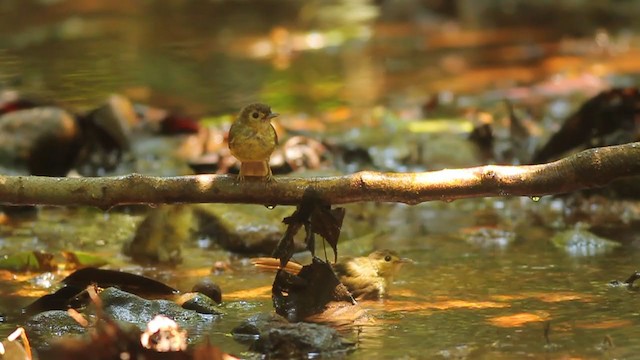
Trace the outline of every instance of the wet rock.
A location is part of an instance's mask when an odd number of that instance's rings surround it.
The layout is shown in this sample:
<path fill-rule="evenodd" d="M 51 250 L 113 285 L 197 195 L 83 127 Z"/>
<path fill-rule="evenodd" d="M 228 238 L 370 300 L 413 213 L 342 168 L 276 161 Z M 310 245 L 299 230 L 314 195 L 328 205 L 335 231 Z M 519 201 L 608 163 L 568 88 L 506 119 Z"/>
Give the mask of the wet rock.
<path fill-rule="evenodd" d="M 138 119 L 132 103 L 126 98 L 120 95 L 114 94 L 109 97 L 106 103 L 90 113 L 89 117 L 94 125 L 101 130 L 105 132 L 112 141 L 116 144 L 118 148 L 125 150 L 129 150 L 130 146 L 131 128 L 136 125 Z"/>
<path fill-rule="evenodd" d="M 59 340 L 61 336 L 75 336 L 80 337 L 86 333 L 86 329 L 79 324 L 64 311 L 60 310 L 54 310 L 40 313 L 28 319 L 24 326 L 31 343 L 39 349 L 44 349 L 48 348 L 55 342 Z"/>
<path fill-rule="evenodd" d="M 164 205 L 157 208 L 152 209 L 140 225 L 139 225 L 134 238 L 131 242 L 124 245 L 123 252 L 127 255 L 132 257 L 136 262 L 145 263 L 160 263 L 172 265 L 179 264 L 182 260 L 182 245 L 191 238 L 191 230 L 193 222 L 192 211 L 191 207 L 184 205 Z"/>
<path fill-rule="evenodd" d="M 243 342 L 243 340 L 254 340 L 270 328 L 271 328 L 288 324 L 288 321 L 283 317 L 274 313 L 259 313 L 248 318 L 238 326 L 232 330 L 232 333 L 237 340 Z"/>
<path fill-rule="evenodd" d="M 640 90 L 636 88 L 615 88 L 602 92 L 583 103 L 577 111 L 567 118 L 562 126 L 537 153 L 533 159 L 534 164 L 546 162 L 557 157 L 574 148 L 595 147 L 622 144 L 637 141 L 640 137 L 640 127 L 637 122 L 637 118 L 640 111 Z"/>
<path fill-rule="evenodd" d="M 479 227 L 468 229 L 464 232 L 464 237 L 467 242 L 483 248 L 504 248 L 515 241 L 517 236 L 515 232 L 503 229 L 490 227 Z"/>
<path fill-rule="evenodd" d="M 220 303 L 222 302 L 222 291 L 219 285 L 216 284 L 208 278 L 204 278 L 206 279 L 202 279 L 195 284 L 192 289 L 193 292 L 197 292 L 205 295 L 214 300 L 215 302 Z"/>
<path fill-rule="evenodd" d="M 77 170 L 84 176 L 100 176 L 106 171 L 112 171 L 117 167 L 123 158 L 123 154 L 131 149 L 131 137 L 132 127 L 136 125 L 138 121 L 133 105 L 127 98 L 119 95 L 112 95 L 105 104 L 83 116 L 80 121 L 83 131 L 83 150 L 78 160 Z"/>
<path fill-rule="evenodd" d="M 354 344 L 340 336 L 336 330 L 327 326 L 300 322 L 301 323 L 288 324 L 277 326 L 266 330 L 251 347 L 251 350 L 257 351 L 267 355 L 269 357 L 289 359 L 294 358 L 305 358 L 311 356 L 320 355 L 321 357 L 346 355 L 350 351 L 354 349 Z"/>
<path fill-rule="evenodd" d="M 185 309 L 192 310 L 197 312 L 201 314 L 207 314 L 220 315 L 222 314 L 217 306 L 217 303 L 211 298 L 201 293 L 195 292 L 182 294 L 177 302 Z"/>
<path fill-rule="evenodd" d="M 0 165 L 11 173 L 22 174 L 28 173 L 33 175 L 52 176 L 65 176 L 73 165 L 80 145 L 80 130 L 75 118 L 67 112 L 57 107 L 40 107 L 36 108 L 14 111 L 0 116 Z"/>
<path fill-rule="evenodd" d="M 192 334 L 201 334 L 210 327 L 211 323 L 216 320 L 219 316 L 208 314 L 202 314 L 195 311 L 182 308 L 180 305 L 168 300 L 147 300 L 132 294 L 123 291 L 113 287 L 111 287 L 100 293 L 100 297 L 103 303 L 103 309 L 106 315 L 115 320 L 134 324 L 141 330 L 145 329 L 149 321 L 153 319 L 156 315 L 161 314 L 175 321 L 180 327 L 185 329 Z"/>
<path fill-rule="evenodd" d="M 551 240 L 556 247 L 564 249 L 569 254 L 575 256 L 591 256 L 605 253 L 621 245 L 620 243 L 598 236 L 587 230 L 586 226 L 579 223 L 575 227 L 574 229 L 564 231 L 557 234 Z"/>
<path fill-rule="evenodd" d="M 284 233 L 285 227 L 282 223 L 282 219 L 293 212 L 293 207 L 280 206 L 270 210 L 265 207 L 253 205 L 205 204 L 196 206 L 195 210 L 200 222 L 200 232 L 204 235 L 209 237 L 227 250 L 243 253 L 260 254 L 270 254 Z M 303 250 L 303 246 L 299 241 L 296 245 L 297 252 Z"/>
<path fill-rule="evenodd" d="M 442 132 L 436 130 L 441 125 L 428 121 L 412 122 L 406 127 L 380 130 L 371 128 L 367 129 L 361 128 L 327 139 L 336 159 L 336 168 L 347 173 L 374 168 L 383 171 L 393 171 L 400 172 L 457 167 L 476 166 L 479 162 L 478 152 L 474 144 L 459 136 L 442 136 Z M 459 126 L 456 119 L 443 123 L 452 128 Z"/>
<path fill-rule="evenodd" d="M 283 318 L 274 314 L 259 314 L 250 318 L 236 328 L 232 332 L 236 339 L 243 342 L 252 342 L 250 349 L 264 354 L 268 357 L 279 358 L 307 358 L 311 356 L 337 356 L 344 355 L 354 349 L 354 343 L 340 336 L 336 330 L 327 326 L 308 323 L 289 323 Z"/>

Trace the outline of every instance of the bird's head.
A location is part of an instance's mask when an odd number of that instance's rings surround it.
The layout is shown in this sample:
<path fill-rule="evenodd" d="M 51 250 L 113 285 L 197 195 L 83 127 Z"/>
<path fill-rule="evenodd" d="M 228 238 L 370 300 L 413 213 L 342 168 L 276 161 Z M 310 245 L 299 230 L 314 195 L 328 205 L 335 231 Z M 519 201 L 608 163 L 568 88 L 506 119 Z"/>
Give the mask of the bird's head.
<path fill-rule="evenodd" d="M 243 108 L 240 113 L 239 118 L 244 121 L 253 122 L 264 121 L 268 122 L 273 118 L 278 116 L 279 114 L 272 112 L 270 106 L 260 103 L 253 103 Z"/>
<path fill-rule="evenodd" d="M 392 278 L 398 273 L 403 265 L 407 263 L 412 263 L 413 261 L 407 258 L 401 258 L 395 251 L 386 249 L 384 250 L 377 250 L 373 252 L 368 256 L 371 262 L 377 269 L 378 274 L 383 277 L 387 279 Z"/>

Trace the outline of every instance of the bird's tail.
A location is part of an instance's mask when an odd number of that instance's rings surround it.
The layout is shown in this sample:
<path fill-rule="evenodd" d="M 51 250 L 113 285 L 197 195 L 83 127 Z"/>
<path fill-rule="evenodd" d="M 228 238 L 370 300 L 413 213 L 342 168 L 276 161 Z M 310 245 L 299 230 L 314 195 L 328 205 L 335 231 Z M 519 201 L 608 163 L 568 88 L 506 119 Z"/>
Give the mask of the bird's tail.
<path fill-rule="evenodd" d="M 293 261 L 289 261 L 283 269 L 280 265 L 280 260 L 278 259 L 267 257 L 259 257 L 257 258 L 252 258 L 251 261 L 252 264 L 259 269 L 265 271 L 271 271 L 273 272 L 282 269 L 291 274 L 296 275 L 300 272 L 303 266 L 300 264 Z"/>

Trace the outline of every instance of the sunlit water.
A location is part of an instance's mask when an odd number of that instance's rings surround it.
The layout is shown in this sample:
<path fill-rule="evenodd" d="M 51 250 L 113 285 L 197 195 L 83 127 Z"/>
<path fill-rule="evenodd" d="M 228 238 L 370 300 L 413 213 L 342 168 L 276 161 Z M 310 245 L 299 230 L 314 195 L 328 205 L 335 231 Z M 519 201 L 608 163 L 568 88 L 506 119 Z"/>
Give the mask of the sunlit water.
<path fill-rule="evenodd" d="M 267 5 L 246 6 L 239 2 L 145 2 L 145 6 L 126 1 L 4 1 L 0 8 L 0 86 L 23 89 L 79 110 L 95 107 L 111 92 L 121 92 L 138 101 L 199 115 L 230 113 L 249 101 L 263 100 L 282 112 L 306 111 L 313 115 L 345 104 L 355 110 L 354 123 L 366 122 L 371 109 L 379 105 L 393 106 L 413 119 L 422 116 L 417 110 L 435 92 L 444 104 L 456 95 L 461 108 L 478 103 L 477 97 L 494 103 L 506 96 L 517 99 L 537 93 L 595 91 L 610 84 L 630 84 L 637 67 L 637 42 L 632 28 L 614 27 L 610 36 L 598 24 L 572 32 L 557 24 L 559 28 L 473 31 L 473 27 L 488 20 L 467 15 L 451 21 L 420 11 L 395 23 L 375 22 L 374 6 L 363 1 L 362 8 L 336 12 L 344 16 L 329 25 L 302 16 L 297 4 L 272 8 Z M 461 229 L 476 225 L 473 200 L 417 207 L 379 208 L 381 219 L 375 223 L 386 234 L 376 240 L 374 247 L 391 247 L 416 261 L 397 278 L 389 300 L 362 304 L 375 321 L 369 325 L 340 330 L 359 345 L 352 359 L 399 358 L 634 358 L 640 351 L 636 292 L 608 286 L 609 280 L 623 280 L 637 268 L 640 256 L 632 243 L 605 254 L 581 256 L 554 247 L 549 241 L 554 232 L 550 224 L 528 223 L 523 207 L 502 208 L 500 226 L 511 229 L 513 217 L 522 225 L 512 243 L 479 244 L 465 241 Z M 80 248 L 113 258 L 117 266 L 156 277 L 184 291 L 208 272 L 213 261 L 229 259 L 225 252 L 200 249 L 195 241 L 188 250 L 188 262 L 174 270 L 139 269 L 120 253 L 122 240 L 132 235 L 140 216 L 54 211 L 42 211 L 40 222 L 28 220 L 5 224 L 0 239 L 0 254 L 36 249 L 53 250 Z M 248 356 L 245 345 L 234 342 L 228 332 L 251 314 L 272 311 L 268 290 L 257 297 L 225 299 L 226 316 L 211 329 L 211 342 L 234 354 Z M 270 285 L 272 278 L 234 259 L 232 270 L 214 277 L 226 294 Z M 46 292 L 42 285 L 6 279 L 0 282 L 0 310 L 7 314 L 33 299 L 16 294 L 21 288 Z M 548 109 L 559 118 L 568 114 L 567 102 L 556 102 Z M 373 247 L 369 244 L 342 251 L 350 256 L 365 253 Z M 588 74 L 554 88 L 555 81 L 584 72 Z M 0 325 L 0 336 L 6 336 L 17 324 L 10 321 Z M 111 232 L 116 215 L 118 227 L 119 234 Z M 529 88 L 519 85 L 539 82 L 541 86 Z M 525 206 L 543 206 L 545 199 Z M 75 220 L 66 223 L 63 218 L 73 215 Z"/>
<path fill-rule="evenodd" d="M 628 357 L 640 349 L 640 343 L 633 335 L 640 318 L 635 303 L 638 293 L 624 288 L 613 288 L 607 284 L 613 279 L 623 280 L 635 270 L 640 257 L 629 244 L 606 254 L 591 256 L 576 256 L 553 246 L 549 240 L 553 230 L 537 225 L 520 232 L 514 242 L 504 245 L 499 242 L 473 243 L 464 240 L 461 227 L 471 213 L 463 208 L 476 208 L 480 203 L 471 200 L 455 202 L 458 217 L 451 217 L 449 232 L 430 235 L 426 224 L 427 233 L 409 238 L 397 238 L 387 235 L 375 239 L 375 247 L 392 247 L 416 262 L 408 265 L 394 283 L 390 298 L 377 302 L 360 302 L 374 321 L 368 324 L 339 329 L 345 336 L 357 342 L 359 348 L 349 356 L 356 359 L 378 356 L 392 358 L 402 354 L 408 358 L 457 358 L 468 356 L 472 358 L 561 357 L 572 355 L 582 357 Z M 227 314 L 210 329 L 210 339 L 228 352 L 249 356 L 245 345 L 235 342 L 228 333 L 243 320 L 256 313 L 273 311 L 268 288 L 273 279 L 273 274 L 258 272 L 249 264 L 235 259 L 230 270 L 211 277 L 223 288 L 224 309 Z M 195 281 L 209 274 L 212 261 L 228 259 L 224 252 L 201 249 L 195 241 L 187 247 L 185 257 L 190 260 L 176 269 L 147 269 L 144 273 L 164 281 L 187 292 Z M 2 281 L 2 294 L 16 294 L 20 288 L 46 291 L 47 284 L 30 281 L 23 283 Z M 13 295 L 0 298 L 0 306 L 9 316 L 12 310 L 30 302 L 30 298 Z M 404 212 L 426 214 L 448 205 L 444 204 L 402 208 Z M 368 246 L 344 240 L 341 256 L 353 255 L 354 250 Z M 49 250 L 64 249 L 64 245 L 44 241 L 32 246 Z M 99 254 L 117 252 L 117 246 L 105 237 L 106 245 L 98 249 Z M 81 233 L 81 219 L 71 223 L 76 230 L 60 231 L 65 239 L 69 233 Z M 10 319 L 0 327 L 2 335 L 8 334 L 16 325 Z M 60 214 L 46 213 L 40 226 L 47 228 L 47 222 L 59 218 Z M 127 270 L 138 271 L 142 269 L 126 264 L 126 257 L 118 256 Z M 521 209 L 520 201 L 511 201 L 507 211 Z M 262 289 L 238 299 L 237 291 Z M 100 212 L 85 213 L 94 224 Z M 11 250 L 3 240 L 3 252 Z M 41 230 L 41 238 L 46 239 L 47 230 Z"/>

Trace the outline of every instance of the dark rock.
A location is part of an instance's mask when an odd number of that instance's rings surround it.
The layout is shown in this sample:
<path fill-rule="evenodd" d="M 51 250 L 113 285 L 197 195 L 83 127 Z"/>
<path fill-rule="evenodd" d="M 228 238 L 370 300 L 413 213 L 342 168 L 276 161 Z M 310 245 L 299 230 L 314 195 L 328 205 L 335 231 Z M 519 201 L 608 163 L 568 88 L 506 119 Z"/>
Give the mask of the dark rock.
<path fill-rule="evenodd" d="M 80 144 L 80 130 L 73 116 L 60 108 L 52 107 L 40 107 L 36 108 L 14 111 L 0 116 L 0 165 L 6 168 L 9 172 L 46 176 L 65 176 L 74 164 Z"/>
<path fill-rule="evenodd" d="M 40 313 L 35 315 L 27 320 L 25 324 L 25 330 L 32 344 L 39 349 L 47 349 L 55 342 L 59 340 L 61 336 L 75 336 L 79 337 L 85 334 L 87 330 L 79 324 L 63 310 L 54 310 Z"/>
<path fill-rule="evenodd" d="M 116 94 L 110 96 L 106 103 L 93 111 L 90 115 L 93 124 L 98 128 L 105 132 L 112 141 L 122 150 L 130 150 L 130 145 L 131 129 L 138 121 L 138 119 L 132 103 L 125 97 Z"/>
<path fill-rule="evenodd" d="M 112 95 L 105 104 L 81 117 L 79 122 L 83 133 L 83 149 L 77 161 L 77 169 L 80 174 L 87 176 L 100 176 L 106 171 L 114 171 L 123 159 L 123 155 L 131 149 L 131 137 L 132 127 L 137 124 L 138 119 L 132 104 L 128 99 L 119 95 Z"/>
<path fill-rule="evenodd" d="M 531 162 L 535 164 L 546 162 L 559 156 L 570 150 L 578 148 L 586 148 L 622 144 L 637 141 L 640 137 L 640 127 L 637 121 L 640 111 L 640 90 L 636 88 L 615 88 L 602 92 L 583 103 L 577 111 L 567 118 L 562 126 L 537 153 Z"/>
<path fill-rule="evenodd" d="M 274 313 L 260 313 L 250 317 L 238 326 L 232 330 L 232 333 L 237 340 L 241 341 L 247 338 L 253 340 L 257 339 L 262 334 L 270 328 L 278 326 L 285 325 L 289 323 L 284 317 Z"/>
<path fill-rule="evenodd" d="M 243 342 L 254 339 L 250 349 L 262 353 L 271 358 L 307 358 L 311 356 L 338 356 L 345 355 L 354 349 L 354 343 L 344 338 L 333 328 L 323 325 L 307 323 L 289 323 L 283 318 L 273 314 L 259 314 L 250 318 L 232 331 L 236 339 Z"/>
<path fill-rule="evenodd" d="M 198 292 L 207 296 L 212 299 L 217 303 L 222 303 L 222 291 L 219 285 L 216 284 L 208 278 L 204 278 L 206 279 L 202 279 L 195 284 L 192 289 L 193 292 Z"/>
<path fill-rule="evenodd" d="M 173 302 L 168 300 L 147 300 L 112 287 L 104 290 L 100 294 L 103 304 L 103 309 L 106 315 L 115 320 L 134 324 L 141 330 L 146 329 L 147 323 L 157 315 L 161 314 L 175 321 L 181 328 L 185 329 L 191 334 L 203 334 L 218 317 L 207 314 L 201 314 L 194 311 L 185 309 Z"/>
<path fill-rule="evenodd" d="M 191 293 L 184 294 L 179 298 L 183 299 L 182 306 L 185 309 L 192 310 L 197 312 L 201 314 L 207 314 L 220 315 L 222 314 L 219 310 L 215 301 L 209 297 L 201 293 L 195 292 Z"/>

